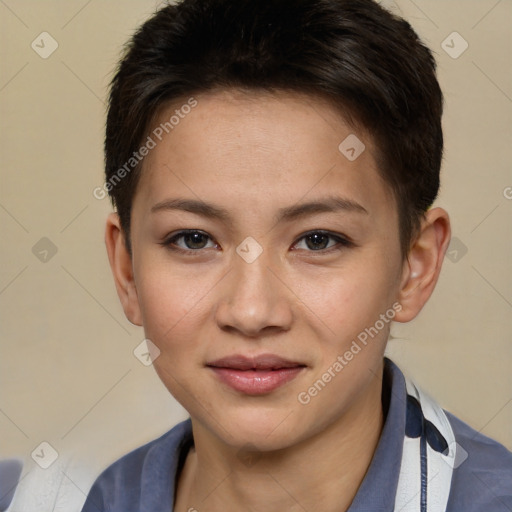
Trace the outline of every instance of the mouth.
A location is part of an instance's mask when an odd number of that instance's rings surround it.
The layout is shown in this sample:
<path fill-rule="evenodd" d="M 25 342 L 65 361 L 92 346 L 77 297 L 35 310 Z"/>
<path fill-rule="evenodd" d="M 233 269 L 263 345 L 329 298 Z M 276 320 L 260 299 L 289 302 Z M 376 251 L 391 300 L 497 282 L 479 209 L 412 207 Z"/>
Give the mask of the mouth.
<path fill-rule="evenodd" d="M 271 354 L 264 354 L 250 358 L 240 355 L 229 356 L 209 363 L 205 365 L 212 370 L 220 381 L 235 390 L 248 395 L 263 395 L 271 392 L 295 378 L 306 368 L 305 364 L 287 359 Z"/>

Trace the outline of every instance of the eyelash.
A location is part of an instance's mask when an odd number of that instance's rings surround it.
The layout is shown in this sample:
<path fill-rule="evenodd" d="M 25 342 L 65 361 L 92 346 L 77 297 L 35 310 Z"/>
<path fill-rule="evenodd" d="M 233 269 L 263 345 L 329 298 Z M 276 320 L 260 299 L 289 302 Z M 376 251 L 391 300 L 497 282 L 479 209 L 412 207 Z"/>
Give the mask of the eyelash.
<path fill-rule="evenodd" d="M 307 250 L 307 252 L 313 253 L 326 254 L 355 246 L 353 242 L 342 236 L 323 230 L 313 230 L 302 235 L 293 245 L 297 245 L 302 240 L 313 235 L 321 235 L 326 236 L 336 241 L 337 244 L 326 249 L 312 250 Z M 197 249 L 184 249 L 175 245 L 175 242 L 187 235 L 198 233 L 213 241 L 213 239 L 205 232 L 198 230 L 183 230 L 169 237 L 159 244 L 174 252 L 180 253 L 189 256 L 194 256 L 205 248 Z"/>

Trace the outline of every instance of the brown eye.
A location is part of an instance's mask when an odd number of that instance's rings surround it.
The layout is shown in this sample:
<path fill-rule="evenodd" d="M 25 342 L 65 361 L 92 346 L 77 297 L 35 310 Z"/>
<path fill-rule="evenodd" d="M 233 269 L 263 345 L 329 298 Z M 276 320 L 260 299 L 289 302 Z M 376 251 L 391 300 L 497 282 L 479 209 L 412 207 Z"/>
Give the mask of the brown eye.
<path fill-rule="evenodd" d="M 309 249 L 314 250 L 321 250 L 327 248 L 329 242 L 330 236 L 322 233 L 315 233 L 305 237 L 306 244 Z"/>
<path fill-rule="evenodd" d="M 182 231 L 173 235 L 165 240 L 162 245 L 169 248 L 169 249 L 184 252 L 192 252 L 211 247 L 215 247 L 215 244 L 208 246 L 206 245 L 211 238 L 206 233 L 196 230 L 188 230 L 186 231 Z"/>
<path fill-rule="evenodd" d="M 340 250 L 341 248 L 353 245 L 349 240 L 339 235 L 324 231 L 313 231 L 302 236 L 294 246 L 296 248 L 300 241 L 304 240 L 303 248 L 304 248 L 310 252 L 329 252 L 330 249 Z M 330 239 L 331 241 L 329 246 Z"/>

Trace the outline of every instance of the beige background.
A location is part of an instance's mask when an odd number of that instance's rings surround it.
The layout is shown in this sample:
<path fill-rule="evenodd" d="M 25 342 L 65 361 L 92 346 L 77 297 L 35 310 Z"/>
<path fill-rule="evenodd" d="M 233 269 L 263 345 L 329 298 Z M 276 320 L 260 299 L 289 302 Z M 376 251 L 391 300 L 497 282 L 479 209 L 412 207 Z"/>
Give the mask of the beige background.
<path fill-rule="evenodd" d="M 1 257 L 0 275 L 1 341 L 0 368 L 0 457 L 27 456 L 43 441 L 49 442 L 60 454 L 73 454 L 91 469 L 91 477 L 113 459 L 168 430 L 187 415 L 158 381 L 152 368 L 143 366 L 132 354 L 145 335 L 125 319 L 112 282 L 103 241 L 104 220 L 110 209 L 109 201 L 94 199 L 92 189 L 102 185 L 102 150 L 106 89 L 123 43 L 140 23 L 150 15 L 160 2 L 133 0 L 51 1 L 1 0 L 0 53 L 1 176 L 0 187 Z M 420 316 L 408 325 L 394 325 L 388 354 L 447 410 L 512 449 L 512 278 L 512 199 L 512 147 L 512 72 L 511 63 L 512 2 L 508 0 L 397 1 L 384 4 L 406 17 L 437 55 L 440 81 L 446 97 L 445 129 L 446 149 L 442 178 L 442 191 L 437 204 L 450 212 L 458 245 L 452 245 L 452 259 L 446 259 L 438 288 Z M 60 46 L 51 56 L 44 60 L 30 46 L 42 31 L 50 33 Z M 470 44 L 464 53 L 454 60 L 440 45 L 455 30 Z M 51 240 L 58 252 L 43 262 L 32 251 L 43 236 Z"/>

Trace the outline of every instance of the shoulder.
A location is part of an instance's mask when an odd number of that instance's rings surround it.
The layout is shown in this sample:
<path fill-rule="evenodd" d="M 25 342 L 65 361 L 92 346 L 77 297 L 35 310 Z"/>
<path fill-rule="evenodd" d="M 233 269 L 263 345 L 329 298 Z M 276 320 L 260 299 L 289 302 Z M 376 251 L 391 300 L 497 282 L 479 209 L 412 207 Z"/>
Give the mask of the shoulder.
<path fill-rule="evenodd" d="M 189 419 L 178 424 L 159 438 L 152 441 L 128 453 L 106 468 L 97 478 L 89 492 L 82 512 L 129 512 L 133 510 L 140 510 L 140 504 L 144 502 L 144 495 L 150 495 L 156 500 L 159 494 L 167 498 L 173 494 L 174 489 L 170 488 L 174 478 L 180 452 L 185 442 L 191 438 L 191 424 Z"/>
<path fill-rule="evenodd" d="M 454 432 L 457 445 L 457 455 L 454 464 L 451 493 L 447 512 L 463 510 L 470 512 L 510 512 L 512 508 L 512 453 L 503 445 L 477 431 L 450 413 L 445 411 Z"/>

